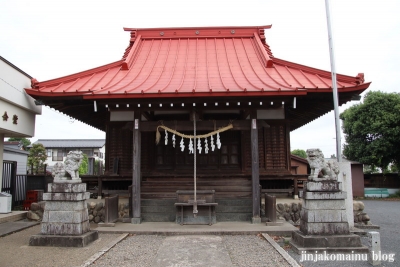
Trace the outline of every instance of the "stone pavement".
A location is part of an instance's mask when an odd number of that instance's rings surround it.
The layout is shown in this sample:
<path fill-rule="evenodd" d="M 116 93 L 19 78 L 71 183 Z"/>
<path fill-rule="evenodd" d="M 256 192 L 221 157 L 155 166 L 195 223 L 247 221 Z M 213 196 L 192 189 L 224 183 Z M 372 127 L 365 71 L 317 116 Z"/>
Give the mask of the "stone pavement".
<path fill-rule="evenodd" d="M 227 250 L 222 241 L 222 236 L 204 235 L 197 235 L 195 236 L 167 236 L 159 250 L 153 267 L 161 267 L 184 266 L 188 267 L 201 266 L 210 266 L 233 267 L 230 257 Z"/>

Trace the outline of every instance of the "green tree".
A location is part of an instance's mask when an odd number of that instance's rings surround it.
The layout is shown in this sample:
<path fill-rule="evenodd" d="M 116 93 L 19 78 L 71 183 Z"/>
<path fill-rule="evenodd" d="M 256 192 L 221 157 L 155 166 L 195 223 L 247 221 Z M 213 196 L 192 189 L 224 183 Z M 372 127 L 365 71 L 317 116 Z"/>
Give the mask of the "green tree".
<path fill-rule="evenodd" d="M 44 166 L 44 162 L 45 162 L 47 158 L 46 151 L 45 147 L 42 144 L 38 143 L 37 144 L 33 144 L 31 149 L 29 150 L 28 161 L 28 165 L 31 166 L 35 174 L 38 174 L 40 169 L 41 171 Z"/>
<path fill-rule="evenodd" d="M 364 165 L 363 170 L 364 173 L 369 174 L 376 173 L 380 173 L 379 169 L 375 167 L 373 167 L 370 165 Z"/>
<path fill-rule="evenodd" d="M 80 166 L 79 167 L 79 175 L 83 175 L 88 173 L 88 156 L 85 154 L 83 154 L 83 158 Z"/>
<path fill-rule="evenodd" d="M 307 158 L 307 156 L 306 151 L 305 151 L 301 149 L 296 149 L 292 151 L 291 150 L 291 154 L 295 155 L 302 158 Z"/>
<path fill-rule="evenodd" d="M 378 91 L 370 91 L 364 98 L 364 102 L 353 106 L 345 110 L 340 116 L 343 121 L 343 131 L 345 136 L 346 142 L 343 153 L 348 159 L 358 161 L 364 164 L 370 165 L 371 171 L 378 167 L 384 172 L 391 163 L 399 166 L 400 160 L 400 94 L 396 93 L 386 93 Z"/>
<path fill-rule="evenodd" d="M 25 138 L 18 138 L 12 137 L 14 138 L 10 138 L 6 141 L 18 141 L 22 143 L 24 150 L 27 150 L 28 146 L 32 143 L 31 142 L 29 139 Z"/>

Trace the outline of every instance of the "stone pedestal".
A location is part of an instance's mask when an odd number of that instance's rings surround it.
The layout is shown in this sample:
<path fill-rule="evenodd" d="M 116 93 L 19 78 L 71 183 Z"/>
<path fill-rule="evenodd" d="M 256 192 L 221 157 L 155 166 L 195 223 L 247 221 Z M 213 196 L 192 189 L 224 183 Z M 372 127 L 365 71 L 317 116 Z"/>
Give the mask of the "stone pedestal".
<path fill-rule="evenodd" d="M 303 206 L 301 211 L 300 230 L 292 233 L 292 247 L 299 254 L 303 251 L 336 251 L 349 252 L 353 251 L 362 252 L 367 252 L 369 248 L 362 246 L 360 236 L 350 233 L 346 210 L 346 192 L 342 192 L 342 183 L 335 181 L 329 180 L 327 181 L 308 181 L 304 187 L 303 200 Z"/>
<path fill-rule="evenodd" d="M 82 247 L 98 239 L 98 231 L 90 231 L 90 227 L 86 200 L 89 199 L 90 193 L 86 191 L 86 184 L 73 182 L 69 181 L 57 182 L 48 185 L 48 193 L 43 193 L 43 200 L 46 201 L 43 217 L 41 224 L 41 233 L 30 238 L 29 245 L 36 246 Z"/>

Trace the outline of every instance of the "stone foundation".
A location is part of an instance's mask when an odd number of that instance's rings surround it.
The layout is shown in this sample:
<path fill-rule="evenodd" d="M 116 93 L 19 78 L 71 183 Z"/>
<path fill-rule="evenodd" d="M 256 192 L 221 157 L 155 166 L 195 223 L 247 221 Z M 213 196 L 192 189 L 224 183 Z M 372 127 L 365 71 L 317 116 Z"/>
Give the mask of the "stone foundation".
<path fill-rule="evenodd" d="M 300 231 L 293 232 L 291 244 L 294 250 L 299 254 L 303 251 L 331 251 L 347 251 L 368 252 L 368 248 L 362 246 L 359 235 L 350 234 L 349 225 L 346 210 L 346 205 L 345 201 L 347 196 L 346 192 L 341 191 L 342 187 L 341 182 L 332 181 L 308 181 L 304 188 L 303 203 L 300 215 Z"/>
<path fill-rule="evenodd" d="M 105 223 L 105 208 L 103 202 L 97 202 L 91 201 L 93 202 L 87 202 L 88 215 L 89 223 Z M 46 201 L 42 201 L 37 203 L 32 203 L 30 209 L 27 213 L 27 218 L 31 220 L 39 221 L 43 221 L 44 208 L 46 204 Z M 129 220 L 130 223 L 131 218 L 129 218 L 129 203 L 120 203 L 118 206 L 119 221 Z M 50 210 L 54 208 L 54 210 L 63 210 L 65 206 L 67 207 L 70 205 L 76 205 L 71 203 L 62 201 L 57 202 L 53 200 L 53 204 L 47 206 L 47 210 Z"/>
<path fill-rule="evenodd" d="M 84 246 L 92 242 L 98 238 L 98 233 L 90 230 L 88 211 L 86 200 L 89 199 L 90 193 L 86 191 L 86 184 L 82 183 L 59 183 L 53 183 L 48 185 L 48 193 L 43 193 L 43 200 L 46 201 L 41 226 L 41 233 L 31 237 L 29 244 L 33 246 L 59 246 L 63 247 L 68 246 Z"/>
<path fill-rule="evenodd" d="M 98 239 L 98 231 L 89 231 L 84 234 L 80 235 L 65 235 L 61 236 L 57 235 L 46 235 L 40 234 L 31 236 L 29 243 L 30 246 L 42 246 L 65 247 L 82 247 L 86 246 L 94 241 Z"/>

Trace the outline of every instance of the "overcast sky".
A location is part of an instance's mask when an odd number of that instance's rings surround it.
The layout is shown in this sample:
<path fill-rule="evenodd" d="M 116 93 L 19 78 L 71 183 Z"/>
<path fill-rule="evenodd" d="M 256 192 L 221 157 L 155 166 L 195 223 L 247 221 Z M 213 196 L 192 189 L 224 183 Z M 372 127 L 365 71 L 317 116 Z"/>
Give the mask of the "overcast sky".
<path fill-rule="evenodd" d="M 305 65 L 330 71 L 328 38 L 325 5 L 325 0 L 249 0 L 243 1 L 202 0 L 198 1 L 184 0 L 103 1 L 71 0 L 0 0 L 0 55 L 39 81 L 45 81 L 85 70 L 116 61 L 121 58 L 129 42 L 129 32 L 123 31 L 123 27 L 136 28 L 205 26 L 248 26 L 272 24 L 272 28 L 265 31 L 266 39 L 275 57 Z M 390 92 L 398 91 L 400 52 L 400 0 L 375 1 L 347 0 L 330 1 L 337 73 L 355 76 L 359 73 L 364 73 L 366 81 L 373 81 L 369 89 Z M 83 138 L 105 138 L 105 133 L 69 118 L 47 107 L 43 107 L 43 115 L 37 116 L 35 136 L 31 139 L 32 143 L 38 139 Z M 336 153 L 335 128 L 334 114 L 332 112 L 291 133 L 291 149 L 321 148 L 326 157 Z M 350 105 L 340 107 L 341 112 Z"/>

